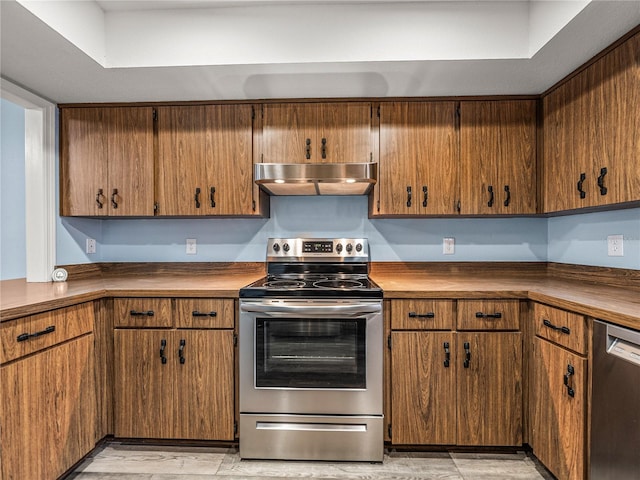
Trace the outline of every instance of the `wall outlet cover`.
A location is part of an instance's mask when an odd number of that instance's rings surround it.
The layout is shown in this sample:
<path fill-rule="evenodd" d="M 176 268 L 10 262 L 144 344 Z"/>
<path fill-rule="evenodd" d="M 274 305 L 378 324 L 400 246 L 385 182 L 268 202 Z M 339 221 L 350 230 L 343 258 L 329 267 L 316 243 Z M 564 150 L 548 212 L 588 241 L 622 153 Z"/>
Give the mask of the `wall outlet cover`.
<path fill-rule="evenodd" d="M 607 242 L 608 256 L 624 256 L 623 247 L 623 235 L 609 235 L 607 238 Z"/>
<path fill-rule="evenodd" d="M 443 254 L 446 255 L 451 255 L 455 254 L 455 239 L 452 237 L 447 237 L 443 238 Z"/>
<path fill-rule="evenodd" d="M 86 253 L 89 254 L 95 254 L 96 252 L 96 240 L 92 238 L 87 238 L 86 241 Z"/>
<path fill-rule="evenodd" d="M 197 240 L 195 239 L 186 239 L 186 254 L 189 255 L 193 255 L 197 254 Z"/>

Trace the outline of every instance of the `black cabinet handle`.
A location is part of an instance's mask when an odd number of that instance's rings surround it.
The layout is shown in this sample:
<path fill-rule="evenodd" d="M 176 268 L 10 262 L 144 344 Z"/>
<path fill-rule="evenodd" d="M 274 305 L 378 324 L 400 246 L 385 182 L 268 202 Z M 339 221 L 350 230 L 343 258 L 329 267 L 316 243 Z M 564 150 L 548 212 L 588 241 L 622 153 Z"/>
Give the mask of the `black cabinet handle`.
<path fill-rule="evenodd" d="M 581 173 L 579 179 L 577 183 L 577 189 L 580 194 L 580 198 L 583 199 L 586 197 L 586 192 L 583 188 L 583 184 L 586 179 L 586 175 L 585 173 Z"/>
<path fill-rule="evenodd" d="M 17 336 L 17 342 L 22 342 L 28 340 L 28 339 L 37 337 L 52 333 L 55 331 L 55 326 L 49 326 L 43 330 L 32 334 L 26 333 L 21 334 Z"/>
<path fill-rule="evenodd" d="M 504 206 L 507 207 L 509 206 L 511 198 L 510 188 L 509 185 L 505 185 L 504 188 L 505 194 L 506 192 L 506 197 L 504 202 Z"/>
<path fill-rule="evenodd" d="M 487 201 L 487 206 L 490 207 L 492 207 L 494 203 L 494 193 L 493 186 L 489 185 L 488 188 L 488 192 L 490 195 L 488 203 Z"/>
<path fill-rule="evenodd" d="M 470 350 L 470 343 L 466 342 L 462 345 L 464 346 L 465 354 L 465 359 L 463 364 L 464 368 L 469 368 L 470 364 L 471 355 Z"/>
<path fill-rule="evenodd" d="M 162 339 L 160 345 L 160 357 L 162 365 L 167 363 L 167 359 L 164 353 L 166 346 L 167 343 L 165 339 Z"/>
<path fill-rule="evenodd" d="M 306 159 L 310 159 L 311 157 L 311 139 L 307 138 L 305 142 L 306 148 L 305 147 L 306 153 Z"/>
<path fill-rule="evenodd" d="M 200 198 L 201 190 L 198 186 L 195 190 L 194 200 L 195 204 L 195 208 L 199 208 L 201 207 Z"/>
<path fill-rule="evenodd" d="M 193 311 L 192 314 L 193 317 L 215 317 L 217 316 L 217 312 L 216 311 L 206 312 Z"/>
<path fill-rule="evenodd" d="M 118 208 L 118 204 L 116 200 L 116 198 L 118 194 L 118 189 L 113 189 L 111 197 L 111 203 L 113 208 L 116 209 Z"/>
<path fill-rule="evenodd" d="M 492 314 L 486 314 L 482 312 L 476 312 L 475 317 L 477 318 L 481 318 L 490 319 L 488 318 L 498 319 L 502 318 L 502 316 L 501 312 L 497 312 Z"/>
<path fill-rule="evenodd" d="M 444 344 L 443 345 L 445 354 L 444 367 L 447 368 L 450 366 L 450 353 L 449 342 L 444 342 Z"/>
<path fill-rule="evenodd" d="M 549 320 L 545 319 L 543 319 L 543 325 L 554 330 L 559 331 L 565 334 L 570 334 L 570 330 L 568 327 L 564 326 L 559 327 L 552 324 Z"/>
<path fill-rule="evenodd" d="M 216 208 L 215 195 L 216 190 L 214 186 L 210 187 L 210 205 L 212 208 Z"/>
<path fill-rule="evenodd" d="M 321 141 L 321 155 L 322 159 L 326 159 L 327 149 L 327 142 L 326 138 L 322 138 Z"/>
<path fill-rule="evenodd" d="M 410 318 L 433 318 L 435 317 L 435 313 L 434 312 L 430 312 L 423 314 L 419 314 L 415 312 L 408 312 L 409 319 Z"/>
<path fill-rule="evenodd" d="M 564 375 L 564 384 L 567 388 L 567 392 L 570 397 L 574 397 L 575 396 L 575 392 L 571 385 L 570 386 L 569 381 L 570 377 L 574 375 L 575 371 L 574 372 L 574 368 L 571 364 L 567 364 L 567 371 Z"/>
<path fill-rule="evenodd" d="M 154 316 L 154 310 L 142 311 L 131 310 L 130 313 L 131 316 L 150 316 L 148 317 Z"/>
<path fill-rule="evenodd" d="M 406 205 L 407 207 L 411 207 L 412 201 L 412 187 L 408 185 L 406 190 L 407 192 L 407 200 Z"/>
<path fill-rule="evenodd" d="M 97 193 L 96 194 L 96 202 L 98 206 L 99 209 L 102 209 L 104 204 L 103 200 L 100 199 L 104 197 L 103 190 L 104 189 L 98 189 Z"/>
<path fill-rule="evenodd" d="M 428 203 L 428 188 L 427 186 L 423 186 L 422 188 L 423 194 L 423 200 L 422 205 L 423 207 L 427 207 Z"/>
<path fill-rule="evenodd" d="M 607 173 L 607 169 L 608 168 L 604 167 L 600 169 L 600 174 L 597 180 L 597 183 L 600 190 L 600 195 L 606 195 L 608 190 L 606 186 L 605 188 L 604 181 L 605 177 Z"/>
<path fill-rule="evenodd" d="M 180 364 L 184 364 L 185 363 L 185 359 L 183 351 L 186 344 L 186 340 L 185 339 L 181 339 L 180 342 L 180 346 L 178 350 L 178 355 Z"/>

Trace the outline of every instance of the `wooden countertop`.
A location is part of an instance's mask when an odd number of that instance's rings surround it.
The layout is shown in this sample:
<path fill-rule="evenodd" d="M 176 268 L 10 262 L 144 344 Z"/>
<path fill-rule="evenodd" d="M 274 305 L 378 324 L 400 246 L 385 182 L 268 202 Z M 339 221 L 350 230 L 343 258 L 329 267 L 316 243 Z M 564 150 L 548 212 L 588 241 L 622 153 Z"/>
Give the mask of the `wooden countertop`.
<path fill-rule="evenodd" d="M 640 294 L 634 272 L 631 281 L 624 275 L 619 287 L 614 279 L 606 284 L 588 283 L 548 270 L 544 264 L 492 264 L 487 268 L 430 268 L 433 264 L 395 265 L 391 267 L 372 268 L 372 279 L 384 290 L 384 298 L 514 298 L 529 299 L 640 330 Z M 238 289 L 264 276 L 264 271 L 254 264 L 250 266 L 227 264 L 207 274 L 200 271 L 189 275 L 184 272 L 174 273 L 158 270 L 136 274 L 130 270 L 124 274 L 104 275 L 58 283 L 27 283 L 23 280 L 0 281 L 0 320 L 2 321 L 106 297 L 160 296 L 183 297 L 217 297 L 238 298 Z M 593 272 L 593 276 L 604 283 L 600 269 Z"/>

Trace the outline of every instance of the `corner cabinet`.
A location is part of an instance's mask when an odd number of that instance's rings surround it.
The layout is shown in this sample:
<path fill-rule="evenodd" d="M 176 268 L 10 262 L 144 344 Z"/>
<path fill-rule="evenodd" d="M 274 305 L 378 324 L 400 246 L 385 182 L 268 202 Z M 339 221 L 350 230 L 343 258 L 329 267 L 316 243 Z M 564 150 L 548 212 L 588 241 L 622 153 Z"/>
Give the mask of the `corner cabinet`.
<path fill-rule="evenodd" d="M 209 440 L 233 440 L 235 435 L 234 416 L 234 369 L 235 347 L 233 299 L 214 299 L 120 298 L 114 300 L 115 329 L 114 336 L 115 362 L 115 435 L 119 437 Z"/>
<path fill-rule="evenodd" d="M 199 106 L 169 106 L 157 107 L 158 164 L 157 173 L 157 215 L 167 216 L 230 215 L 249 216 L 258 213 L 253 182 L 253 107 L 249 105 L 203 105 Z"/>
<path fill-rule="evenodd" d="M 262 144 L 261 163 L 364 163 L 372 161 L 372 104 L 367 102 L 336 102 L 332 103 L 300 103 L 264 104 L 261 111 L 262 119 Z"/>
<path fill-rule="evenodd" d="M 544 175 L 544 209 L 546 213 L 640 201 L 640 171 L 637 160 L 640 154 L 640 141 L 637 134 L 640 128 L 640 34 L 637 34 L 543 97 Z"/>
<path fill-rule="evenodd" d="M 460 103 L 460 144 L 462 173 L 461 190 L 461 214 L 533 214 L 537 213 L 536 174 L 536 102 L 532 100 L 502 100 L 500 101 L 464 101 Z"/>
<path fill-rule="evenodd" d="M 53 480 L 61 476 L 95 446 L 96 412 L 94 357 L 94 316 L 92 303 L 85 304 L 5 322 L 0 325 L 0 390 L 0 477 L 5 480 L 17 480 L 32 479 Z"/>
<path fill-rule="evenodd" d="M 459 188 L 458 147 L 456 102 L 382 102 L 380 106 L 380 144 L 379 181 L 375 188 L 377 197 L 371 212 L 371 216 L 409 216 L 432 215 L 453 215 L 458 213 Z"/>
<path fill-rule="evenodd" d="M 153 107 L 71 107 L 60 109 L 60 156 L 61 216 L 152 216 L 154 212 L 154 166 Z"/>

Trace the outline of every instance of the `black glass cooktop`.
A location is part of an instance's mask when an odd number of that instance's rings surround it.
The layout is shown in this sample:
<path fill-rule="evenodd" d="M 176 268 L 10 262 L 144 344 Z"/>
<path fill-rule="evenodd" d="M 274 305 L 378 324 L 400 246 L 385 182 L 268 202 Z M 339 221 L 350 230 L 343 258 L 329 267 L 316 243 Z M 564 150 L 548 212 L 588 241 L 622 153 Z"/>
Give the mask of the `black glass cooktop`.
<path fill-rule="evenodd" d="M 382 290 L 366 275 L 322 274 L 279 274 L 275 275 L 269 275 L 241 289 L 240 298 L 285 297 L 337 297 L 382 298 Z"/>

